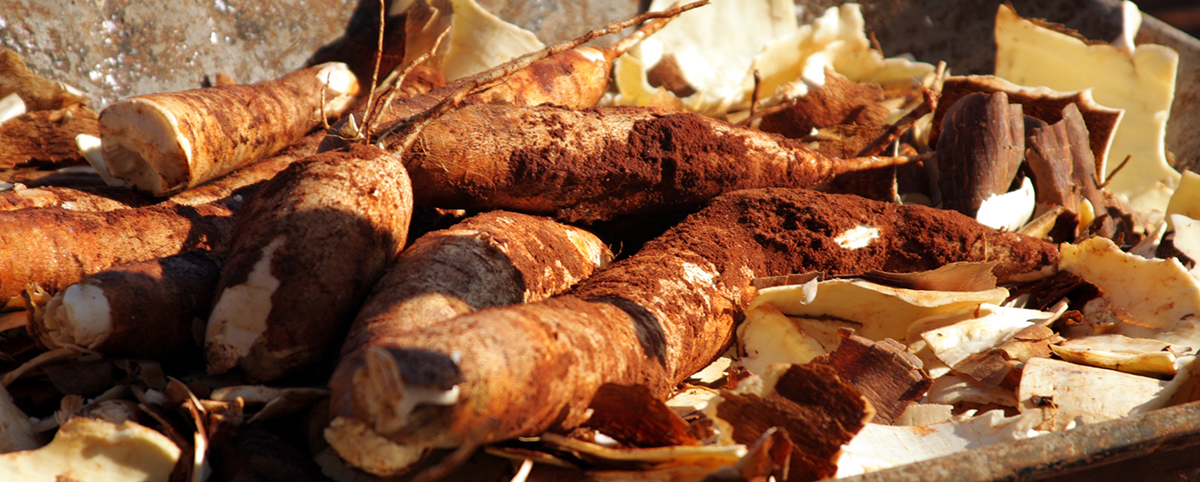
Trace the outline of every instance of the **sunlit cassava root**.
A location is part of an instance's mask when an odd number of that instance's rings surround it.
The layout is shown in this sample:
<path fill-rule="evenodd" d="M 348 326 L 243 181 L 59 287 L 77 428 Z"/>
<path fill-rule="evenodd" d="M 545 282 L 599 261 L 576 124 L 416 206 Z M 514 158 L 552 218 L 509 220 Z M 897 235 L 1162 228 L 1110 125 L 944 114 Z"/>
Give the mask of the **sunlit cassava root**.
<path fill-rule="evenodd" d="M 79 347 L 114 357 L 156 360 L 166 362 L 187 362 L 200 354 L 193 329 L 194 321 L 205 315 L 212 302 L 213 291 L 221 270 L 221 255 L 206 251 L 191 251 L 182 254 L 111 268 L 89 276 L 57 293 L 42 310 L 30 310 L 29 331 L 42 345 L 52 349 L 68 346 Z"/>
<path fill-rule="evenodd" d="M 364 347 L 341 363 L 359 367 L 351 371 L 338 371 L 331 383 L 333 400 L 341 400 L 349 389 L 352 411 L 339 413 L 412 450 L 478 444 L 520 436 L 533 436 L 549 429 L 571 429 L 586 420 L 589 402 L 601 384 L 643 385 L 658 397 L 665 397 L 677 384 L 709 363 L 730 345 L 736 321 L 753 296 L 751 279 L 817 270 L 842 275 L 874 270 L 905 271 L 926 270 L 957 261 L 996 261 L 995 274 L 1006 283 L 1023 273 L 1049 273 L 1057 268 L 1057 247 L 1039 240 L 993 230 L 957 213 L 916 206 L 901 206 L 850 196 L 789 189 L 754 189 L 723 195 L 628 258 L 597 272 L 569 293 L 538 302 L 484 310 Z M 882 235 L 861 249 L 841 248 L 834 237 L 862 225 L 877 227 Z"/>
<path fill-rule="evenodd" d="M 143 191 L 159 196 L 179 192 L 271 155 L 294 142 L 328 119 L 338 118 L 352 104 L 359 89 L 357 81 L 343 63 L 329 63 L 298 71 L 277 79 L 251 85 L 231 85 L 177 92 L 136 96 L 114 103 L 102 111 L 99 118 L 104 161 L 110 174 Z"/>
<path fill-rule="evenodd" d="M 532 53 L 485 72 L 461 79 L 422 95 L 393 101 L 379 111 L 372 123 L 379 126 L 378 133 L 401 129 L 408 120 L 423 115 L 437 115 L 441 103 L 531 105 L 550 104 L 579 109 L 594 106 L 608 90 L 613 61 L 665 25 L 678 14 L 709 3 L 705 0 L 661 12 L 652 12 L 590 32 L 582 37 Z M 641 22 L 650 19 L 634 33 L 606 48 L 584 47 L 583 43 Z M 332 149 L 353 140 L 339 134 L 330 136 L 322 145 L 322 150 Z M 402 144 L 403 136 L 385 136 L 384 146 L 394 149 Z M 363 119 L 363 112 L 357 112 L 337 125 L 340 133 L 353 118 Z M 464 95 L 460 100 L 449 98 L 456 95 Z M 358 135 L 356 127 L 351 129 L 351 135 Z"/>
<path fill-rule="evenodd" d="M 412 212 L 411 186 L 398 156 L 372 147 L 355 145 L 346 149 L 321 153 L 289 167 L 263 186 L 238 215 L 229 256 L 222 271 L 204 340 L 209 372 L 221 373 L 240 365 L 251 379 L 264 381 L 281 378 L 309 367 L 334 348 L 371 288 L 404 245 Z"/>
<path fill-rule="evenodd" d="M 135 207 L 141 207 L 162 203 L 184 205 L 196 205 L 216 201 L 241 192 L 246 187 L 266 181 L 291 164 L 315 153 L 323 134 L 317 133 L 305 137 L 277 154 L 239 169 L 214 180 L 165 198 L 152 198 L 124 187 L 106 186 L 90 186 L 73 188 L 48 186 L 0 192 L 0 211 L 46 207 L 54 207 L 75 211 L 107 211 Z"/>
<path fill-rule="evenodd" d="M 367 344 L 378 346 L 391 338 L 402 345 L 404 334 L 468 313 L 487 308 L 541 300 L 566 290 L 611 260 L 613 254 L 597 237 L 581 229 L 556 223 L 548 219 L 503 211 L 493 211 L 472 217 L 450 228 L 425 234 L 405 250 L 376 286 L 352 326 L 342 350 L 344 356 Z M 345 461 L 377 475 L 392 475 L 407 468 L 412 462 L 378 455 L 386 452 L 386 441 L 352 418 L 337 418 L 326 431 L 326 438 Z M 340 387 L 339 392 L 347 396 L 332 402 L 332 413 L 353 413 L 349 387 Z M 337 372 L 351 372 L 360 365 L 344 364 L 337 367 Z M 353 376 L 346 375 L 334 378 L 348 383 Z M 348 359 L 362 360 L 360 354 Z"/>
<path fill-rule="evenodd" d="M 195 206 L 155 206 L 104 212 L 82 212 L 48 208 L 0 212 L 0 268 L 0 303 L 9 302 L 30 284 L 36 283 L 50 293 L 54 293 L 90 274 L 118 265 L 164 257 L 196 249 L 227 250 L 234 225 L 234 214 L 241 204 L 241 199 L 232 199 Z"/>
<path fill-rule="evenodd" d="M 694 209 L 721 193 L 755 187 L 815 187 L 827 182 L 839 174 L 909 162 L 909 157 L 827 158 L 796 141 L 697 115 L 644 107 L 616 107 L 575 110 L 547 105 L 523 108 L 497 105 L 472 105 L 450 112 L 426 126 L 404 161 L 415 187 L 415 202 L 420 205 L 481 210 L 504 209 L 551 216 L 561 220 L 591 222 L 633 213 Z"/>

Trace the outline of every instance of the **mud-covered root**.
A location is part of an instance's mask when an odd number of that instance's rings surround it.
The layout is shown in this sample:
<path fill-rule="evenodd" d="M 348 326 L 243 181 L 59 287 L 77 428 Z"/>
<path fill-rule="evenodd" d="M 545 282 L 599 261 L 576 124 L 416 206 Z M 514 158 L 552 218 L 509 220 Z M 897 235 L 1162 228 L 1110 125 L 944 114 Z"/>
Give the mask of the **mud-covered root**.
<path fill-rule="evenodd" d="M 366 345 L 376 355 L 392 340 L 402 344 L 405 334 L 482 309 L 540 300 L 565 291 L 610 261 L 613 255 L 597 237 L 583 230 L 538 217 L 502 211 L 493 211 L 470 218 L 448 229 L 427 233 L 406 249 L 376 286 L 352 326 L 343 349 L 347 362 L 338 366 L 330 382 L 344 397 L 333 401 L 332 413 L 353 413 L 349 385 L 355 383 L 354 368 L 363 357 L 373 355 L 357 350 Z M 344 461 L 378 475 L 391 475 L 404 471 L 424 450 L 413 451 L 393 444 L 352 418 L 336 417 L 326 431 L 326 438 Z M 452 395 L 429 393 L 432 401 L 452 402 Z"/>
<path fill-rule="evenodd" d="M 209 307 L 221 268 L 220 256 L 210 252 L 194 251 L 173 256 L 116 267 L 91 275 L 57 293 L 42 310 L 32 310 L 30 314 L 43 313 L 42 317 L 30 316 L 29 331 L 43 345 L 51 349 L 67 346 L 79 347 L 114 357 L 156 360 L 166 362 L 187 362 L 201 354 L 194 333 L 194 325 L 204 318 Z"/>
<path fill-rule="evenodd" d="M 54 293 L 90 274 L 118 265 L 164 257 L 196 249 L 220 251 L 228 248 L 234 225 L 234 214 L 242 202 L 238 199 L 229 199 L 221 202 L 192 206 L 157 206 L 102 212 L 78 212 L 56 208 L 28 209 L 0 213 L 0 280 L 0 304 L 10 301 L 29 285 L 36 283 L 50 293 Z"/>
<path fill-rule="evenodd" d="M 371 147 L 356 145 L 348 149 L 323 153 L 291 166 L 266 184 L 238 216 L 231 252 L 222 272 L 215 302 L 206 328 L 205 349 L 210 372 L 219 374 L 240 365 L 251 379 L 269 381 L 302 372 L 334 349 L 367 294 L 404 245 L 412 212 L 411 186 L 398 156 Z"/>
<path fill-rule="evenodd" d="M 857 197 L 791 189 L 755 189 L 723 195 L 625 260 L 599 271 L 568 294 L 540 302 L 484 310 L 406 334 L 404 338 L 364 347 L 357 358 L 343 359 L 353 371 L 350 385 L 334 386 L 334 401 L 350 392 L 352 412 L 338 413 L 413 451 L 535 435 L 549 429 L 570 429 L 585 419 L 589 402 L 601 384 L 642 385 L 663 398 L 679 383 L 727 349 L 737 320 L 752 298 L 751 279 L 817 270 L 846 275 L 872 270 L 919 271 L 958 261 L 997 261 L 995 272 L 1003 283 L 1048 273 L 1057 267 L 1057 250 L 1052 244 L 989 228 L 955 212 L 877 202 Z M 865 227 L 880 230 L 864 247 L 841 242 L 844 234 Z"/>
<path fill-rule="evenodd" d="M 517 107 L 497 105 L 471 105 L 451 112 L 427 125 L 405 160 L 416 189 L 414 193 L 417 204 L 451 208 L 478 209 L 504 209 L 551 216 L 561 220 L 591 222 L 634 213 L 695 210 L 717 195 L 739 189 L 766 187 L 814 187 L 826 183 L 839 174 L 909 162 L 907 157 L 828 158 L 808 148 L 803 143 L 698 115 L 641 107 L 598 108 L 579 111 L 553 106 Z"/>
<path fill-rule="evenodd" d="M 233 85 L 132 97 L 113 104 L 101 112 L 99 119 L 104 160 L 110 174 L 141 190 L 156 196 L 168 195 L 196 185 L 268 156 L 291 144 L 328 119 L 337 118 L 349 108 L 359 90 L 357 80 L 344 64 L 329 63 L 298 71 L 277 79 L 251 85 Z"/>

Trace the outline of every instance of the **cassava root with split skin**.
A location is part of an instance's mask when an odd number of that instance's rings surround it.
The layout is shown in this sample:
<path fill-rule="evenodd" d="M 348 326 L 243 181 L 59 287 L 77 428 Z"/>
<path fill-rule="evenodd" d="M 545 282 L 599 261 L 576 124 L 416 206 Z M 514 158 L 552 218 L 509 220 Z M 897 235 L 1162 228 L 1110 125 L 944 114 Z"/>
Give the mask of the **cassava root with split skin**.
<path fill-rule="evenodd" d="M 319 154 L 289 167 L 263 186 L 237 217 L 230 254 L 220 276 L 216 300 L 206 328 L 205 348 L 209 371 L 216 375 L 239 365 L 252 380 L 268 381 L 299 373 L 324 357 L 343 333 L 371 287 L 403 247 L 412 213 L 411 186 L 398 156 L 368 146 L 354 145 L 346 149 Z"/>
<path fill-rule="evenodd" d="M 348 356 L 366 345 L 379 349 L 391 340 L 402 344 L 405 333 L 416 330 L 485 308 L 538 301 L 566 290 L 611 260 L 612 254 L 604 244 L 591 233 L 542 218 L 509 212 L 493 211 L 470 218 L 448 229 L 428 233 L 404 251 L 373 290 L 373 294 L 360 310 L 343 347 L 343 356 L 349 360 L 361 360 L 360 354 Z M 344 460 L 376 475 L 392 475 L 407 468 L 411 462 L 379 455 L 390 448 L 403 454 L 403 447 L 378 447 L 384 440 L 353 419 L 343 418 L 331 422 L 325 437 Z M 352 401 L 347 397 L 332 402 L 331 413 L 352 412 Z M 340 364 L 336 372 L 352 372 L 359 364 Z M 334 380 L 349 382 L 351 375 L 335 375 Z M 339 387 L 340 394 L 349 395 L 349 387 Z M 421 450 L 410 455 L 419 458 Z"/>
<path fill-rule="evenodd" d="M 808 148 L 804 143 L 697 115 L 650 108 L 628 107 L 595 108 L 581 111 L 546 105 L 522 108 L 497 105 L 472 105 L 451 112 L 427 124 L 406 156 L 405 166 L 418 189 L 414 192 L 416 204 L 452 208 L 475 209 L 505 209 L 551 216 L 561 220 L 591 222 L 633 213 L 694 209 L 721 193 L 755 187 L 817 187 L 839 174 L 906 163 L 913 159 L 905 157 L 828 158 Z"/>
<path fill-rule="evenodd" d="M 324 122 L 324 118 L 337 118 L 352 104 L 359 89 L 357 80 L 343 63 L 329 63 L 298 71 L 278 79 L 251 85 L 233 85 L 132 97 L 115 103 L 102 111 L 99 117 L 103 156 L 110 174 L 141 190 L 156 196 L 164 196 L 189 188 L 266 157 L 291 144 Z"/>
<path fill-rule="evenodd" d="M 351 417 L 388 439 L 414 449 L 468 445 L 537 434 L 550 429 L 570 429 L 585 420 L 589 401 L 601 384 L 644 385 L 660 398 L 724 351 L 732 340 L 736 320 L 753 297 L 752 279 L 821 269 L 840 276 L 878 269 L 893 271 L 922 271 L 957 261 L 997 261 L 995 272 L 1002 282 L 1011 282 L 1028 273 L 1047 273 L 1057 269 L 1057 249 L 1050 243 L 988 228 L 957 213 L 916 206 L 899 206 L 855 197 L 789 189 L 755 189 L 726 194 L 642 248 L 638 253 L 596 273 L 568 294 L 541 302 L 488 309 L 408 333 L 400 340 L 361 350 L 360 367 L 332 381 L 334 401 L 346 396 L 341 387 L 350 387 Z M 862 224 L 879 228 L 881 236 L 859 249 L 841 248 L 835 237 Z"/>

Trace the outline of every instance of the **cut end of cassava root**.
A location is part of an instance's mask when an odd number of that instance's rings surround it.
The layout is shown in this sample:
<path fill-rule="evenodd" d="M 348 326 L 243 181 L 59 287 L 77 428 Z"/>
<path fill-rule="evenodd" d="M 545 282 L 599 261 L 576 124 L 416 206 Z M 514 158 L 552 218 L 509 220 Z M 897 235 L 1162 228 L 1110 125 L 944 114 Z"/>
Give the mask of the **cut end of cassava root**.
<path fill-rule="evenodd" d="M 389 477 L 401 475 L 410 471 L 414 465 L 432 450 L 426 447 L 397 444 L 377 434 L 364 423 L 356 419 L 344 417 L 335 417 L 324 431 L 324 437 L 340 458 L 353 466 L 371 474 L 381 477 Z"/>
<path fill-rule="evenodd" d="M 44 329 L 40 332 L 42 342 L 53 348 L 68 346 L 75 346 L 92 349 L 101 344 L 112 330 L 112 319 L 108 300 L 102 288 L 93 284 L 74 284 L 58 294 L 47 304 L 44 319 Z"/>
<path fill-rule="evenodd" d="M 369 419 L 374 420 L 373 430 L 379 433 L 393 433 L 404 427 L 416 408 L 421 405 L 451 406 L 459 402 L 460 390 L 458 385 L 463 379 L 457 364 L 452 358 L 439 353 L 417 350 L 392 350 L 372 345 L 363 354 L 363 364 L 353 374 L 354 385 L 365 389 L 355 391 L 355 403 L 369 415 Z M 415 379 L 410 381 L 402 374 L 402 370 Z M 417 368 L 415 377 L 413 368 Z"/>
<path fill-rule="evenodd" d="M 170 186 L 186 182 L 186 166 L 191 164 L 192 154 L 191 143 L 178 129 L 178 123 L 173 113 L 149 99 L 132 98 L 112 105 L 103 111 L 101 121 L 105 127 L 101 136 L 103 160 L 109 174 L 143 190 L 151 192 L 159 192 Z"/>

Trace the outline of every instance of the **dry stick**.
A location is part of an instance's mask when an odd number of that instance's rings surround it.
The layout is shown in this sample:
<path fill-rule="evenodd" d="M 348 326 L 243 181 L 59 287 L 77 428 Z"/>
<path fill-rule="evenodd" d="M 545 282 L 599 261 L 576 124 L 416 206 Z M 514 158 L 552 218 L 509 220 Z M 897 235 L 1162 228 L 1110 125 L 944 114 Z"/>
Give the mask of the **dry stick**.
<path fill-rule="evenodd" d="M 437 51 L 442 41 L 449 33 L 451 29 L 445 29 L 437 38 L 430 52 L 426 52 L 416 57 L 411 63 L 400 70 L 399 67 L 390 74 L 384 83 L 393 82 L 387 96 L 383 102 L 376 106 L 376 112 L 372 113 L 369 102 L 366 109 L 367 115 L 364 119 L 362 131 L 362 136 L 365 142 L 370 139 L 370 132 L 377 117 L 390 108 L 391 104 L 407 76 L 418 66 L 433 56 L 433 52 Z"/>
<path fill-rule="evenodd" d="M 934 111 L 937 103 L 937 95 L 923 86 L 920 86 L 923 97 L 923 101 L 889 127 L 886 131 L 857 153 L 855 157 L 871 156 L 880 154 L 886 147 L 894 142 L 907 130 L 922 117 Z"/>
<path fill-rule="evenodd" d="M 990 229 L 959 213 L 793 189 L 758 189 L 727 193 L 641 249 L 638 253 L 594 274 L 569 294 L 540 302 L 486 310 L 410 333 L 402 340 L 362 349 L 362 367 L 349 378 L 355 417 L 389 439 L 414 448 L 468 445 L 573 428 L 587 419 L 589 402 L 602 384 L 643 385 L 658 397 L 666 397 L 677 384 L 718 357 L 731 343 L 737 321 L 754 295 L 750 280 L 818 269 L 846 276 L 873 269 L 919 271 L 958 261 L 998 261 L 994 272 L 1003 283 L 1047 275 L 1057 269 L 1057 249 L 1052 243 Z M 878 228 L 882 235 L 862 249 L 841 248 L 835 238 L 862 225 Z M 482 435 L 474 430 L 490 423 L 496 428 Z M 334 398 L 346 396 L 335 389 Z"/>
<path fill-rule="evenodd" d="M 432 108 L 401 121 L 380 134 L 377 144 L 383 144 L 387 137 L 408 126 L 414 126 L 401 145 L 399 152 L 407 152 L 426 123 L 459 105 L 465 97 L 480 87 L 497 81 L 527 67 L 534 62 L 565 51 L 573 49 L 598 37 L 611 34 L 651 19 L 670 19 L 688 10 L 709 4 L 709 0 L 702 0 L 684 6 L 672 8 L 661 12 L 648 12 L 627 20 L 614 23 L 602 28 L 593 30 L 578 38 L 537 51 L 529 53 L 487 71 L 457 88 Z M 646 30 L 639 29 L 637 33 L 614 45 L 614 50 L 626 49 L 630 48 L 649 34 Z M 656 23 L 655 31 L 666 23 Z"/>
<path fill-rule="evenodd" d="M 1125 159 L 1115 168 L 1108 174 L 1107 179 L 1103 183 L 1099 185 L 1099 188 L 1102 189 L 1106 187 L 1115 175 L 1117 175 L 1127 164 L 1131 159 L 1131 155 L 1127 155 Z"/>
<path fill-rule="evenodd" d="M 367 114 L 363 121 L 364 127 L 364 131 L 369 134 L 369 125 L 372 108 L 372 103 L 375 97 L 379 70 L 383 52 L 383 42 L 385 33 L 386 13 L 386 8 L 384 0 L 379 0 L 380 14 L 377 46 L 370 88 L 368 91 L 368 98 L 365 110 Z M 368 136 L 364 134 L 363 139 L 364 144 L 369 142 Z"/>

